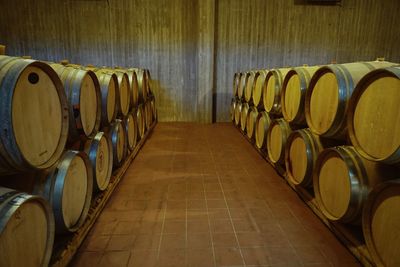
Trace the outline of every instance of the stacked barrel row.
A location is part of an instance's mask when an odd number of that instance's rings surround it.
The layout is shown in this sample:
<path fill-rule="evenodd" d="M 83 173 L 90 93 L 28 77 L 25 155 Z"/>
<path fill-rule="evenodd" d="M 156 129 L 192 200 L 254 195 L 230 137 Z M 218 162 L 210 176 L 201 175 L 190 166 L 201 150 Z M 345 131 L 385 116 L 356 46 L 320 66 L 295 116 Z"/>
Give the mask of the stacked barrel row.
<path fill-rule="evenodd" d="M 319 66 L 306 66 L 236 73 L 234 77 L 231 115 L 234 123 L 274 165 L 286 168 L 287 181 L 297 187 L 301 187 L 315 195 L 317 205 L 323 215 L 328 219 L 339 223 L 355 225 L 362 228 L 367 246 L 373 259 L 378 266 L 400 266 L 400 257 L 397 251 L 400 244 L 400 173 L 398 167 L 400 160 L 400 68 L 398 64 L 382 61 L 373 61 Z"/>
<path fill-rule="evenodd" d="M 148 70 L 139 68 L 121 69 L 86 67 L 66 63 L 62 64 L 5 56 L 0 56 L 0 233 L 0 263 L 5 266 L 47 266 L 50 260 L 55 236 L 69 234 L 76 232 L 86 220 L 93 195 L 107 189 L 113 170 L 117 169 L 132 152 L 156 119 L 155 99 L 150 86 L 150 74 Z"/>

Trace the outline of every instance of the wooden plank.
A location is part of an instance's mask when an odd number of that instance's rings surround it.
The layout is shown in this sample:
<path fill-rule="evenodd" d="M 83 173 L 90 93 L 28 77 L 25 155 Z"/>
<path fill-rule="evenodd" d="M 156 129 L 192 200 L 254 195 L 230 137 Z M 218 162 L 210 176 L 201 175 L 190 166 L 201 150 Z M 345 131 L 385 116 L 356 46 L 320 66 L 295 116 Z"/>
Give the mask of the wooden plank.
<path fill-rule="evenodd" d="M 250 140 L 244 133 L 242 130 L 234 125 L 233 126 L 238 129 L 240 133 L 244 135 L 245 139 L 251 143 L 255 149 L 268 163 L 272 165 L 280 176 L 285 179 L 288 184 L 299 196 L 307 205 L 322 222 L 330 229 L 341 242 L 363 265 L 367 267 L 371 267 L 375 266 L 374 262 L 366 246 L 363 236 L 361 227 L 343 224 L 342 223 L 332 222 L 327 219 L 320 210 L 316 199 L 312 193 L 306 189 L 295 185 L 288 180 L 284 167 L 278 165 L 278 167 L 269 160 L 266 152 L 258 149 L 255 145 L 254 141 Z"/>
<path fill-rule="evenodd" d="M 92 201 L 92 205 L 89 211 L 86 221 L 78 231 L 70 235 L 56 239 L 55 246 L 52 257 L 51 264 L 54 267 L 64 267 L 68 265 L 79 248 L 79 247 L 100 215 L 111 195 L 134 159 L 152 132 L 156 124 L 155 121 L 143 137 L 121 167 L 114 171 L 109 185 L 106 191 L 99 193 Z"/>

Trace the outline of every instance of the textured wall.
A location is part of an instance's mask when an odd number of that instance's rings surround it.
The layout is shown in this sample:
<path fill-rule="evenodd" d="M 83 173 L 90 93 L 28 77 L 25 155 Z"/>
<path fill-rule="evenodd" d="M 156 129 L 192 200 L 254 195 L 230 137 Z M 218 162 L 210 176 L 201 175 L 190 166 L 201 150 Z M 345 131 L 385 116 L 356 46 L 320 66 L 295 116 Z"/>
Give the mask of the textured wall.
<path fill-rule="evenodd" d="M 212 117 L 219 121 L 227 121 L 233 74 L 238 71 L 250 69 L 328 63 L 333 60 L 344 62 L 359 60 L 370 60 L 380 56 L 399 63 L 400 57 L 398 46 L 400 39 L 399 16 L 400 0 L 342 0 L 342 4 L 337 6 L 315 5 L 305 5 L 303 0 L 99 0 L 18 0 L 12 1 L 0 0 L 0 44 L 6 44 L 8 55 L 30 55 L 35 58 L 56 61 L 66 58 L 75 63 L 114 66 L 140 66 L 150 69 L 158 102 L 160 121 L 195 121 L 210 122 Z"/>

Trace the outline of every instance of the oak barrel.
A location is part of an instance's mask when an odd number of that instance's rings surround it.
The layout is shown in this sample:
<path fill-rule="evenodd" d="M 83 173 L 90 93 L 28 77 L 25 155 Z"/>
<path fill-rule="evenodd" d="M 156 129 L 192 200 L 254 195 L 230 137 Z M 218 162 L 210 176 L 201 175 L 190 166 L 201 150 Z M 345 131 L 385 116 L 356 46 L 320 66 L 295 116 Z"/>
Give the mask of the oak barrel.
<path fill-rule="evenodd" d="M 139 102 L 139 85 L 136 72 L 135 72 L 132 70 L 128 70 L 125 72 L 127 72 L 129 80 L 130 86 L 130 98 L 131 96 L 130 102 L 131 104 L 130 109 L 132 109 L 136 108 Z"/>
<path fill-rule="evenodd" d="M 149 97 L 154 96 L 154 95 L 151 84 L 151 75 L 149 69 L 144 69 L 145 73 L 146 73 L 147 83 L 147 96 Z"/>
<path fill-rule="evenodd" d="M 130 151 L 131 151 L 135 148 L 137 141 L 138 129 L 136 119 L 136 113 L 134 112 L 130 112 L 126 118 L 124 120 L 125 135 L 127 136 L 127 146 L 129 150 Z"/>
<path fill-rule="evenodd" d="M 369 194 L 363 211 L 362 224 L 363 232 L 367 247 L 376 265 L 379 266 L 395 267 L 400 266 L 400 256 L 399 252 L 400 242 L 399 235 L 400 237 L 400 215 L 399 211 L 400 203 L 400 179 L 395 179 L 397 180 L 388 181 L 376 186 L 374 190 Z"/>
<path fill-rule="evenodd" d="M 267 134 L 267 144 L 268 158 L 274 163 L 280 164 L 284 164 L 285 154 L 285 148 L 287 139 L 290 134 L 292 130 L 287 122 L 283 119 L 277 119 L 272 121 L 269 127 Z"/>
<path fill-rule="evenodd" d="M 252 99 L 254 106 L 259 107 L 263 106 L 263 95 L 264 87 L 266 86 L 265 82 L 266 80 L 266 76 L 268 72 L 268 70 L 259 70 L 257 75 L 256 76 L 254 86 L 253 85 Z"/>
<path fill-rule="evenodd" d="M 54 219 L 53 214 L 48 203 L 41 197 L 18 192 L 4 187 L 0 187 L 0 266 L 20 266 L 35 267 L 39 266 L 44 267 L 48 266 L 52 251 L 54 239 Z"/>
<path fill-rule="evenodd" d="M 248 103 L 244 102 L 242 105 L 240 117 L 240 126 L 242 131 L 245 132 L 246 130 L 246 124 L 247 116 L 249 111 L 249 107 Z"/>
<path fill-rule="evenodd" d="M 257 148 L 261 150 L 265 150 L 266 149 L 267 137 L 267 133 L 271 123 L 271 119 L 268 113 L 264 111 L 263 111 L 258 114 L 258 116 L 256 121 L 255 130 L 255 143 Z"/>
<path fill-rule="evenodd" d="M 286 75 L 282 85 L 281 102 L 282 114 L 285 120 L 291 124 L 305 126 L 306 122 L 304 110 L 305 101 L 305 97 L 308 86 L 312 76 L 318 70 L 319 66 L 314 66 L 310 67 L 297 67 L 290 70 Z"/>
<path fill-rule="evenodd" d="M 138 108 L 136 111 L 136 116 L 138 128 L 138 134 L 140 139 L 142 139 L 145 133 L 146 128 L 145 125 L 145 116 L 143 106 L 143 104 L 139 104 Z"/>
<path fill-rule="evenodd" d="M 242 104 L 239 100 L 236 105 L 235 112 L 235 125 L 238 127 L 240 127 L 240 123 L 242 110 Z"/>
<path fill-rule="evenodd" d="M 118 80 L 117 76 L 113 73 L 112 73 L 97 69 L 98 70 L 94 70 L 94 71 L 99 80 L 101 96 L 101 127 L 105 127 L 110 125 L 116 118 L 118 111 L 119 101 L 120 101 Z"/>
<path fill-rule="evenodd" d="M 248 77 L 249 77 L 250 73 L 248 72 L 243 72 L 240 77 L 240 80 L 238 90 L 238 94 L 237 94 L 239 99 L 241 100 L 244 96 L 244 92 Z"/>
<path fill-rule="evenodd" d="M 379 161 L 390 164 L 395 164 L 400 163 L 400 130 L 398 126 L 400 123 L 399 111 L 400 95 L 400 67 L 390 67 L 383 69 L 378 69 L 371 72 L 366 75 L 360 80 L 355 89 L 349 103 L 348 119 L 347 123 L 350 138 L 353 145 L 362 156 L 370 160 Z"/>
<path fill-rule="evenodd" d="M 139 103 L 144 103 L 147 99 L 148 89 L 149 85 L 149 81 L 148 72 L 143 69 L 137 68 L 133 68 L 129 70 L 131 70 L 135 72 L 137 76 L 138 86 Z"/>
<path fill-rule="evenodd" d="M 121 166 L 127 154 L 127 138 L 123 122 L 122 120 L 117 119 L 111 126 L 109 130 L 108 131 L 108 135 L 111 140 L 113 155 L 113 167 L 117 167 Z"/>
<path fill-rule="evenodd" d="M 63 83 L 69 106 L 70 115 L 69 116 L 70 121 L 69 126 L 69 139 L 71 142 L 78 140 L 80 135 L 84 135 L 90 138 L 94 137 L 98 130 L 99 130 L 101 117 L 101 100 L 100 85 L 96 74 L 90 70 L 85 70 L 82 68 L 68 66 L 64 66 L 60 64 L 51 64 L 51 66 L 57 73 Z"/>
<path fill-rule="evenodd" d="M 281 94 L 282 84 L 285 77 L 288 72 L 289 72 L 290 68 L 281 68 L 277 69 L 273 69 L 267 73 L 265 82 L 265 86 L 263 88 L 263 104 L 266 111 L 273 114 L 281 114 Z"/>
<path fill-rule="evenodd" d="M 248 114 L 246 120 L 246 131 L 247 137 L 251 140 L 254 138 L 255 134 L 254 135 L 256 123 L 258 116 L 258 109 L 253 106 L 249 108 Z"/>
<path fill-rule="evenodd" d="M 73 232 L 77 231 L 86 219 L 92 198 L 93 186 L 93 176 L 92 167 L 86 152 L 81 152 L 69 150 L 64 153 L 60 160 L 56 165 L 39 176 L 35 183 L 33 193 L 42 196 L 50 202 L 54 214 L 55 222 L 55 229 L 57 234 L 64 233 Z"/>
<path fill-rule="evenodd" d="M 47 64 L 36 61 L 4 56 L 0 56 L 0 170 L 0 174 L 4 174 L 25 171 L 30 171 L 47 168 L 54 164 L 60 157 L 64 149 L 67 140 L 69 121 L 68 105 L 62 84 L 56 72 Z"/>
<path fill-rule="evenodd" d="M 259 72 L 255 71 L 250 71 L 250 74 L 246 82 L 244 93 L 244 97 L 246 102 L 250 102 L 252 99 L 253 88 L 258 75 L 259 75 Z"/>
<path fill-rule="evenodd" d="M 366 74 L 372 70 L 392 66 L 394 63 L 379 61 L 371 62 L 359 62 L 343 64 L 336 64 L 320 67 L 314 74 L 309 84 L 309 88 L 306 93 L 305 104 L 305 111 L 307 123 L 310 129 L 316 134 L 332 138 L 342 139 L 346 137 L 346 115 L 348 112 L 348 103 L 355 87 L 360 79 Z"/>
<path fill-rule="evenodd" d="M 86 141 L 84 145 L 84 151 L 88 156 L 91 163 L 92 170 L 93 176 L 93 188 L 95 192 L 104 191 L 107 187 L 111 178 L 113 162 L 113 153 L 112 149 L 111 140 L 102 132 L 98 132 L 95 137 L 91 140 Z"/>
<path fill-rule="evenodd" d="M 118 81 L 119 87 L 118 85 L 119 90 L 119 94 L 120 98 L 119 103 L 119 113 L 118 113 L 120 117 L 125 117 L 129 112 L 131 105 L 131 89 L 128 74 L 124 71 L 120 70 L 116 70 L 113 72 L 117 75 Z"/>
<path fill-rule="evenodd" d="M 396 177 L 397 171 L 389 166 L 369 161 L 361 157 L 352 146 L 337 146 L 339 147 L 330 148 L 323 150 L 319 155 L 315 164 L 315 168 L 313 176 L 313 183 L 315 195 L 321 212 L 330 220 L 348 223 L 359 223 L 361 217 L 362 209 L 368 193 L 373 187 L 387 179 Z"/>

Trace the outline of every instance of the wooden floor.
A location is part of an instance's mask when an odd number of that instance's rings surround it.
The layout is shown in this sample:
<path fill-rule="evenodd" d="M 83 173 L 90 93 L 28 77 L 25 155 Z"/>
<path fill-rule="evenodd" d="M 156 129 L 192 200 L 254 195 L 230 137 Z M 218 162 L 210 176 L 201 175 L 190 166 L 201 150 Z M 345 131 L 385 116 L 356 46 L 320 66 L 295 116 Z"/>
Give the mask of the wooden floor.
<path fill-rule="evenodd" d="M 359 266 L 358 262 L 301 200 L 297 195 L 231 124 L 217 124 L 209 125 L 185 123 L 158 123 L 152 135 L 126 173 L 94 227 L 84 242 L 71 266 L 177 266 L 316 266 Z"/>

